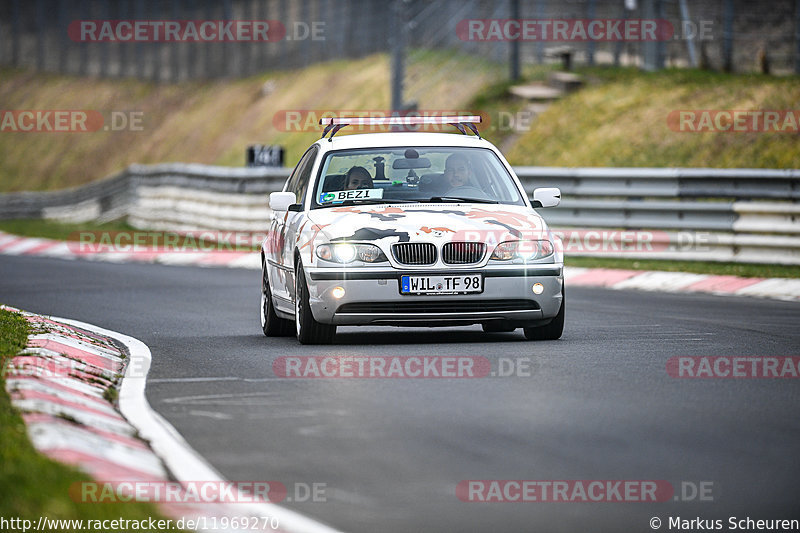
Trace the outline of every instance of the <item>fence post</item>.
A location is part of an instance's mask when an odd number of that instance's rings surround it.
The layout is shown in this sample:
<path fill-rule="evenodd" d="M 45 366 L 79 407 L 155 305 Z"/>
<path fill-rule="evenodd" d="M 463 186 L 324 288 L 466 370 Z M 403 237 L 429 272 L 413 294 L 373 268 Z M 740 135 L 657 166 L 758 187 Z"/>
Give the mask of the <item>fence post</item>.
<path fill-rule="evenodd" d="M 116 59 L 119 63 L 119 68 L 117 74 L 118 77 L 126 77 L 126 66 L 128 65 L 130 57 L 130 43 L 119 43 L 117 47 Z M 130 11 L 129 0 L 119 0 L 117 15 L 120 20 L 131 20 Z"/>
<path fill-rule="evenodd" d="M 616 67 L 620 66 L 622 50 L 625 45 L 625 41 L 620 39 L 615 42 L 614 49 L 614 66 Z M 629 9 L 624 3 L 622 6 L 622 19 L 627 21 L 629 14 Z M 630 50 L 627 51 L 630 53 Z"/>
<path fill-rule="evenodd" d="M 660 42 L 646 40 L 642 42 L 643 58 L 643 69 L 646 71 L 656 71 L 663 67 L 663 57 L 660 57 Z M 658 6 L 659 0 L 642 0 L 642 19 L 651 20 L 657 18 Z"/>
<path fill-rule="evenodd" d="M 698 66 L 694 32 L 690 32 L 690 37 L 685 37 L 687 45 L 687 50 L 689 57 L 690 66 L 694 68 Z M 684 23 L 684 27 L 686 27 L 688 22 L 692 21 L 691 20 L 686 0 L 679 0 L 679 4 L 682 23 Z M 683 34 L 683 27 L 681 30 Z M 799 4 L 800 0 L 797 0 Z"/>
<path fill-rule="evenodd" d="M 61 31 L 59 32 L 58 45 L 59 49 L 58 56 L 58 72 L 63 73 L 69 72 L 68 64 L 68 52 L 72 47 L 72 42 L 66 31 L 69 23 L 66 6 L 68 0 L 59 0 L 57 10 L 57 22 L 58 26 Z"/>
<path fill-rule="evenodd" d="M 328 0 L 317 0 L 317 17 L 321 24 L 323 24 L 325 41 L 316 44 L 315 47 L 319 50 L 318 57 L 321 61 L 331 58 L 331 50 L 327 42 L 329 35 L 330 26 L 328 18 L 330 13 Z M 380 32 L 380 28 L 376 30 Z"/>
<path fill-rule="evenodd" d="M 310 63 L 311 38 L 310 9 L 310 5 L 309 0 L 300 0 L 300 9 L 299 16 L 301 24 L 306 24 L 309 31 L 309 34 L 301 42 L 299 46 L 300 50 L 300 67 L 307 67 Z M 362 26 L 361 31 L 363 32 L 368 31 L 368 28 Z M 365 40 L 362 35 L 361 43 L 363 48 Z"/>
<path fill-rule="evenodd" d="M 11 60 L 13 66 L 18 67 L 20 64 L 20 26 L 21 22 L 20 18 L 20 0 L 12 0 L 12 19 L 11 23 L 12 43 Z"/>
<path fill-rule="evenodd" d="M 794 71 L 796 74 L 800 74 L 800 0 L 796 0 L 795 3 L 795 60 Z"/>
<path fill-rule="evenodd" d="M 510 41 L 510 79 L 515 81 L 520 78 L 520 44 L 518 39 L 514 39 Z M 510 0 L 510 18 L 516 20 L 520 20 L 520 9 L 519 0 Z"/>
<path fill-rule="evenodd" d="M 733 72 L 733 25 L 734 11 L 733 0 L 725 0 L 724 4 L 723 21 L 723 68 L 725 72 Z"/>
<path fill-rule="evenodd" d="M 185 48 L 186 44 L 177 41 L 171 43 L 167 41 L 167 46 L 170 46 L 171 55 L 168 62 L 168 78 L 174 82 L 179 81 L 181 74 L 181 64 L 182 64 L 180 51 Z M 172 2 L 171 17 L 174 21 L 180 19 L 185 19 L 190 18 L 187 16 L 181 16 L 182 12 L 184 15 L 186 11 L 181 10 L 177 2 Z M 192 43 L 189 46 L 196 44 Z"/>
<path fill-rule="evenodd" d="M 48 39 L 48 33 L 46 26 L 46 20 L 44 14 L 44 9 L 43 0 L 36 0 L 35 7 L 35 17 L 37 29 L 36 34 L 36 70 L 41 72 L 45 70 L 45 52 Z"/>
<path fill-rule="evenodd" d="M 88 43 L 81 40 L 79 46 L 79 71 L 80 75 L 84 76 L 88 75 L 89 61 L 89 48 Z M 88 10 L 85 12 L 80 9 L 81 5 L 80 0 L 73 0 L 73 8 L 77 7 L 77 9 L 73 9 L 73 17 L 77 16 L 78 19 L 91 18 L 93 12 L 91 8 L 91 4 L 87 4 Z"/>
<path fill-rule="evenodd" d="M 406 26 L 404 0 L 394 0 L 392 7 L 393 22 L 392 55 L 392 84 L 391 105 L 392 111 L 398 111 L 403 109 L 403 90 L 405 50 L 405 24 Z"/>
<path fill-rule="evenodd" d="M 136 67 L 136 77 L 140 79 L 144 78 L 145 66 L 144 44 L 138 41 L 135 43 Z M 144 0 L 135 0 L 134 19 L 137 20 L 142 20 L 144 17 Z"/>
<path fill-rule="evenodd" d="M 161 82 L 161 73 L 163 64 L 162 55 L 165 46 L 164 43 L 154 42 L 149 42 L 149 48 L 151 49 L 152 67 L 151 79 L 156 82 Z M 154 0 L 149 0 L 148 20 L 157 20 L 161 18 L 160 3 Z"/>
<path fill-rule="evenodd" d="M 286 29 L 287 33 L 289 31 L 288 12 L 287 0 L 279 0 L 279 19 Z M 283 69 L 287 67 L 286 63 L 288 55 L 288 40 L 284 37 L 280 43 L 280 56 L 279 63 Z"/>
<path fill-rule="evenodd" d="M 544 41 L 540 39 L 537 39 L 536 44 L 536 58 L 537 64 L 544 64 Z M 546 0 L 535 0 L 535 18 L 540 20 L 545 18 L 544 1 Z"/>
<path fill-rule="evenodd" d="M 111 42 L 99 42 L 95 45 L 99 50 L 99 64 L 98 75 L 105 78 L 109 72 L 110 52 Z M 99 19 L 104 20 L 110 20 L 108 3 L 100 2 L 100 8 Z"/>
<path fill-rule="evenodd" d="M 214 77 L 216 74 L 214 63 L 216 59 L 217 46 L 219 46 L 219 43 L 203 43 L 204 56 L 203 61 L 203 76 L 207 79 Z M 206 0 L 205 5 L 205 20 L 212 20 L 214 17 L 214 10 L 213 8 L 215 4 L 214 0 Z"/>
<path fill-rule="evenodd" d="M 666 44 L 662 37 L 656 41 L 656 68 L 660 70 L 665 67 L 666 57 Z M 664 0 L 655 0 L 655 18 L 661 20 L 665 19 L 664 12 Z"/>
<path fill-rule="evenodd" d="M 596 45 L 594 40 L 590 38 L 587 42 L 587 64 L 590 66 L 594 66 L 595 62 L 595 47 Z M 596 17 L 596 0 L 588 0 L 587 9 L 587 19 L 592 20 Z"/>

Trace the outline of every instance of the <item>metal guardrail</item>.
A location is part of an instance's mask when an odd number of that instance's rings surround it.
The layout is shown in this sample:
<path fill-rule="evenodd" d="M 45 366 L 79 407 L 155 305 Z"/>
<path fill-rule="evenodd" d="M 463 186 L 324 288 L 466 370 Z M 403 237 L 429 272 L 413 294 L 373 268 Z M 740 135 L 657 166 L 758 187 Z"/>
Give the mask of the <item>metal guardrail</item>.
<path fill-rule="evenodd" d="M 703 249 L 687 247 L 677 242 L 659 249 L 658 254 L 567 249 L 567 253 L 615 256 L 800 264 L 800 170 L 516 167 L 516 172 L 530 196 L 536 187 L 561 187 L 563 198 L 560 208 L 539 210 L 550 225 L 557 228 L 594 228 L 659 231 L 660 239 L 669 233 L 675 239 L 685 239 L 687 231 L 695 234 L 694 242 L 705 242 Z M 21 218 L 52 218 L 71 221 L 108 220 L 125 216 L 137 228 L 170 230 L 215 229 L 230 231 L 264 231 L 269 213 L 266 195 L 281 188 L 290 171 L 286 168 L 239 168 L 172 163 L 155 165 L 133 165 L 118 175 L 75 189 L 50 192 L 28 192 L 0 195 L 0 219 Z"/>
<path fill-rule="evenodd" d="M 544 181 L 548 186 L 559 187 L 565 196 L 668 197 L 678 199 L 767 199 L 800 200 L 800 169 L 722 169 L 700 168 L 627 168 L 587 167 L 574 168 L 552 167 L 515 167 L 515 172 L 531 190 Z"/>

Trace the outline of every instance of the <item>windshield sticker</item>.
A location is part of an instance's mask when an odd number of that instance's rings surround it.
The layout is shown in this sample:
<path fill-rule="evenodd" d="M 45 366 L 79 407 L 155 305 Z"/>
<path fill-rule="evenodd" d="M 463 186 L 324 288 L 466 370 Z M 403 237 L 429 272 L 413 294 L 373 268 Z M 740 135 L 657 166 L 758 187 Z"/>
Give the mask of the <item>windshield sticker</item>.
<path fill-rule="evenodd" d="M 320 204 L 327 203 L 340 203 L 348 200 L 371 199 L 382 199 L 384 190 L 382 189 L 355 189 L 353 190 L 346 190 L 326 192 L 321 193 L 319 201 Z"/>

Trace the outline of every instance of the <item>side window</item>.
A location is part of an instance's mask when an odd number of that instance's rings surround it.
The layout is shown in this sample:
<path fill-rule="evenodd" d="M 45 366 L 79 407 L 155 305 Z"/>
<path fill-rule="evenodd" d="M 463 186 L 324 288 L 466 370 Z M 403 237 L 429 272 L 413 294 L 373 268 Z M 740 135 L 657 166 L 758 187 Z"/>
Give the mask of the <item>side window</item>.
<path fill-rule="evenodd" d="M 285 190 L 288 192 L 295 192 L 297 203 L 302 203 L 306 191 L 308 187 L 309 180 L 316 156 L 318 150 L 318 146 L 312 146 L 302 157 L 288 181 Z"/>
<path fill-rule="evenodd" d="M 312 171 L 318 150 L 318 146 L 312 146 L 306 153 L 307 157 L 304 166 L 300 171 L 295 190 L 297 201 L 301 203 L 304 202 L 306 192 L 309 186 Z"/>

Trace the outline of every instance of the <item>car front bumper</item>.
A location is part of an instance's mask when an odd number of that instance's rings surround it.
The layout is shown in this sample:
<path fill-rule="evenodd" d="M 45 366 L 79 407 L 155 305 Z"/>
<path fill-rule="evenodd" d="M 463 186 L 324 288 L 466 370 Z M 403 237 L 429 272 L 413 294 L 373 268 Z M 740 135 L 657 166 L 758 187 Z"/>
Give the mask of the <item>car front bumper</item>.
<path fill-rule="evenodd" d="M 558 313 L 562 302 L 563 268 L 562 264 L 538 264 L 534 265 L 512 265 L 493 268 L 446 270 L 437 269 L 421 270 L 402 270 L 390 268 L 360 268 L 356 269 L 334 268 L 308 268 L 306 272 L 311 310 L 316 320 L 323 323 L 342 325 L 397 325 L 438 326 L 481 323 L 498 320 L 507 321 L 520 325 L 536 325 L 546 323 Z M 400 293 L 400 276 L 405 275 L 450 275 L 457 272 L 481 274 L 484 278 L 483 292 L 478 294 L 436 295 L 409 295 Z M 536 282 L 544 285 L 541 294 L 534 294 L 532 287 Z M 333 288 L 344 288 L 344 297 L 334 298 Z"/>

